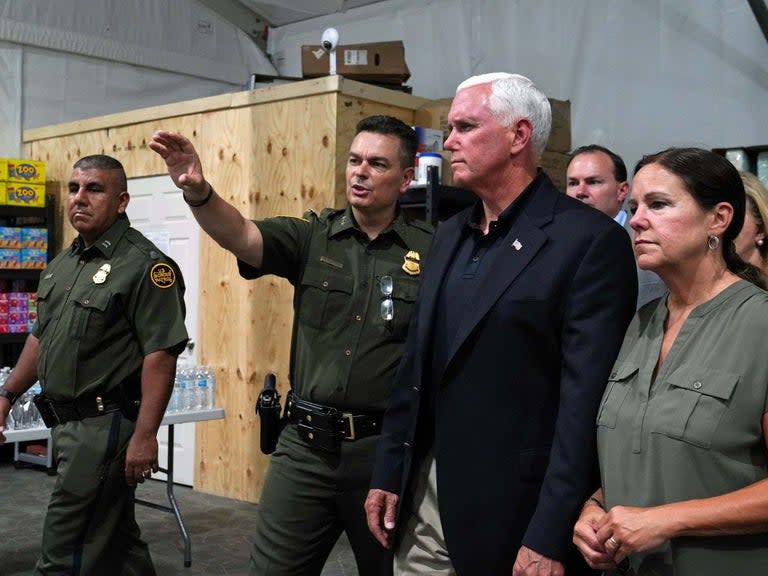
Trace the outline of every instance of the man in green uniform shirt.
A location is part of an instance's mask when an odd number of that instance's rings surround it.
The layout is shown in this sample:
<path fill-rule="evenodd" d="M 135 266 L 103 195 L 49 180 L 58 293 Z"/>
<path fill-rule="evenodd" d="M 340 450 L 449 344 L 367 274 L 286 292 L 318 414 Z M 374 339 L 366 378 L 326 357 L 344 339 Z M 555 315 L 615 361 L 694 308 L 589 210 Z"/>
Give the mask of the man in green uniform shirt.
<path fill-rule="evenodd" d="M 407 220 L 397 207 L 398 198 L 408 188 L 413 176 L 413 162 L 417 145 L 414 130 L 397 119 L 376 115 L 360 121 L 350 149 L 346 171 L 348 207 L 305 213 L 303 218 L 279 217 L 253 222 L 244 218 L 236 209 L 217 195 L 203 176 L 199 158 L 190 142 L 179 134 L 162 131 L 155 134 L 149 146 L 165 159 L 169 171 L 205 232 L 237 257 L 241 275 L 247 279 L 275 273 L 294 284 L 294 321 L 291 357 L 291 387 L 284 419 L 286 423 L 271 461 L 259 507 L 259 517 L 251 558 L 252 575 L 318 575 L 342 530 L 348 534 L 361 576 L 392 574 L 392 554 L 377 544 L 368 531 L 363 506 L 368 487 L 381 420 L 388 401 L 432 231 L 428 224 Z"/>
<path fill-rule="evenodd" d="M 0 441 L 11 403 L 39 378 L 43 392 L 39 407 L 52 431 L 58 474 L 44 525 L 42 551 L 34 574 L 42 575 L 156 574 L 146 545 L 134 517 L 134 486 L 158 470 L 157 432 L 172 390 L 177 355 L 182 351 L 188 339 L 184 323 L 183 281 L 176 264 L 131 226 L 125 212 L 129 199 L 124 167 L 110 156 L 87 156 L 77 161 L 68 185 L 67 213 L 79 236 L 43 271 L 38 288 L 38 318 L 14 370 L 0 391 Z"/>

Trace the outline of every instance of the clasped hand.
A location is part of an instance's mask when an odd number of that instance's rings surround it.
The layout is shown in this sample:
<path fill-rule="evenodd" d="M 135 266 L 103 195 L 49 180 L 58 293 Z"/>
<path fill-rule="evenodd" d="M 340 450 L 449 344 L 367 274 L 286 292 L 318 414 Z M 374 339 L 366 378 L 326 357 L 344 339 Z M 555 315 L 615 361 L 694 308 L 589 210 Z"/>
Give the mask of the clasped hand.
<path fill-rule="evenodd" d="M 613 570 L 632 554 L 658 547 L 668 539 L 665 515 L 657 508 L 647 508 L 616 506 L 606 512 L 597 506 L 590 505 L 584 508 L 574 528 L 573 541 L 589 565 L 596 570 Z"/>

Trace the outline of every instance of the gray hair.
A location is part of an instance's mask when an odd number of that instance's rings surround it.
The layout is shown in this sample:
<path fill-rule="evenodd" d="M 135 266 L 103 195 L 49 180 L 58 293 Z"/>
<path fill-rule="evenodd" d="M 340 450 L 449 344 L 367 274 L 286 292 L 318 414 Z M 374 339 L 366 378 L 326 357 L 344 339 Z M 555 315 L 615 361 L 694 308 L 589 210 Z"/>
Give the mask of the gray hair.
<path fill-rule="evenodd" d="M 537 161 L 541 156 L 547 143 L 551 129 L 551 108 L 548 99 L 535 85 L 531 80 L 524 76 L 517 74 L 499 72 L 477 75 L 469 78 L 461 83 L 457 88 L 456 92 L 476 85 L 491 84 L 491 93 L 488 104 L 491 112 L 498 123 L 503 126 L 508 127 L 521 118 L 527 118 L 531 123 L 533 128 L 532 137 L 532 145 Z"/>

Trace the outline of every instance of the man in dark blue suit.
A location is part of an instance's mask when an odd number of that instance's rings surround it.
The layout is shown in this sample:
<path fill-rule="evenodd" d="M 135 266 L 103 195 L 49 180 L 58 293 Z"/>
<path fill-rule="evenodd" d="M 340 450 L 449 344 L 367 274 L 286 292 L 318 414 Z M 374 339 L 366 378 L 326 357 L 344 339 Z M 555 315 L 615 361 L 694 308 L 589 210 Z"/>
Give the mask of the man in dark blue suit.
<path fill-rule="evenodd" d="M 383 546 L 396 546 L 395 573 L 470 576 L 521 575 L 556 576 L 589 573 L 570 543 L 573 524 L 596 479 L 594 422 L 604 387 L 635 307 L 638 280 L 628 234 L 609 217 L 559 192 L 537 165 L 550 131 L 551 115 L 548 99 L 526 77 L 501 73 L 473 77 L 459 85 L 448 118 L 452 131 L 444 146 L 451 151 L 454 182 L 477 195 L 477 204 L 442 224 L 435 235 L 378 449 L 376 465 L 366 507 L 369 527 Z"/>

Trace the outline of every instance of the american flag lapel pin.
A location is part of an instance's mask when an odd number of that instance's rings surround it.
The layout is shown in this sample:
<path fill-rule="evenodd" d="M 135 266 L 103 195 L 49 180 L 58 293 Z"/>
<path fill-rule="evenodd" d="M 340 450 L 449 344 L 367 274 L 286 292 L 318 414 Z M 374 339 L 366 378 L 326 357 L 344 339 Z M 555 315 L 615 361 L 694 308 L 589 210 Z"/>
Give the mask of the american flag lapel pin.
<path fill-rule="evenodd" d="M 522 243 L 518 240 L 520 239 L 515 239 L 512 243 L 511 245 L 514 249 L 518 251 L 522 248 Z"/>

